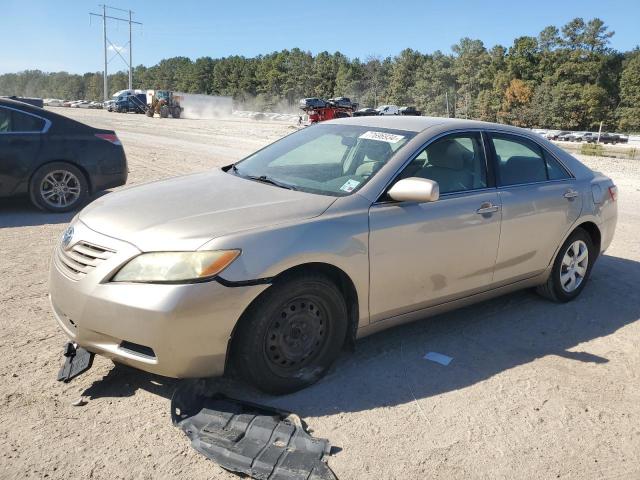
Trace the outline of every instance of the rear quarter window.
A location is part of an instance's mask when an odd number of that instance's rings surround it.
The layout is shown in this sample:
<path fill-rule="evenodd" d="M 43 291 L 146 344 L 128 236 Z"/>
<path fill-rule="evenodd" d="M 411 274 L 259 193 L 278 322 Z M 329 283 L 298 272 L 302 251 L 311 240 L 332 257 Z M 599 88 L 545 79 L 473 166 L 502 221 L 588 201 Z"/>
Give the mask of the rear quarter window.
<path fill-rule="evenodd" d="M 13 110 L 11 113 L 12 119 L 11 132 L 40 132 L 44 129 L 45 123 L 43 119 L 30 115 Z"/>

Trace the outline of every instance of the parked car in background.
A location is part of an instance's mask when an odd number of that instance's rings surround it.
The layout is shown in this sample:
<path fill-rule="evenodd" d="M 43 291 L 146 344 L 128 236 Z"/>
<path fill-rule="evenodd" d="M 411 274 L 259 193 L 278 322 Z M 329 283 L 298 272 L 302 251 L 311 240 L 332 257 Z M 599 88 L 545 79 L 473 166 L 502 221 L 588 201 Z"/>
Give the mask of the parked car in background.
<path fill-rule="evenodd" d="M 576 135 L 581 135 L 585 132 L 570 132 L 570 131 L 558 136 L 558 140 L 561 141 L 575 141 Z"/>
<path fill-rule="evenodd" d="M 372 108 L 363 108 L 354 112 L 353 116 L 355 117 L 362 116 L 373 116 L 378 115 L 378 111 L 376 109 Z"/>
<path fill-rule="evenodd" d="M 300 108 L 312 108 L 310 109 L 317 108 L 322 108 L 326 107 L 327 103 L 325 100 L 315 97 L 311 98 L 305 98 L 300 100 L 299 104 Z"/>
<path fill-rule="evenodd" d="M 338 97 L 334 98 L 330 98 L 328 101 L 329 104 L 337 107 L 346 108 L 357 108 L 357 104 L 355 104 L 347 97 Z"/>
<path fill-rule="evenodd" d="M 572 132 L 567 131 L 557 130 L 556 130 L 551 130 L 547 132 L 546 137 L 549 140 L 559 140 L 561 136 L 562 137 Z"/>
<path fill-rule="evenodd" d="M 103 107 L 102 102 L 93 101 L 89 103 L 89 108 L 92 109 L 102 109 Z"/>
<path fill-rule="evenodd" d="M 564 137 L 569 141 L 576 142 L 580 142 L 585 141 L 593 135 L 591 132 L 574 132 Z"/>
<path fill-rule="evenodd" d="M 90 102 L 85 100 L 81 100 L 79 101 L 74 102 L 69 106 L 72 108 L 89 108 Z"/>
<path fill-rule="evenodd" d="M 55 107 L 59 107 L 63 106 L 63 100 L 57 99 L 49 99 L 49 101 L 45 103 L 46 106 Z"/>
<path fill-rule="evenodd" d="M 619 135 L 604 132 L 600 134 L 600 136 L 596 133 L 590 136 L 586 140 L 587 142 L 592 143 L 612 144 L 614 145 L 619 143 L 623 143 Z"/>
<path fill-rule="evenodd" d="M 116 98 L 113 110 L 119 113 L 137 113 L 144 114 L 147 110 L 147 95 L 144 93 L 131 93 L 127 92 Z"/>
<path fill-rule="evenodd" d="M 382 105 L 377 108 L 378 115 L 398 115 L 400 114 L 399 107 L 395 105 Z"/>
<path fill-rule="evenodd" d="M 70 107 L 73 102 L 74 104 L 74 101 L 70 101 L 66 100 L 67 101 L 63 101 L 62 106 L 65 107 Z"/>
<path fill-rule="evenodd" d="M 50 111 L 15 101 L 0 99 L 0 198 L 28 194 L 33 204 L 40 208 L 54 212 L 66 212 L 82 206 L 92 193 L 125 184 L 128 175 L 126 157 L 122 146 L 114 131 L 94 128 Z"/>
<path fill-rule="evenodd" d="M 114 111 L 115 101 L 116 100 L 108 100 L 103 102 L 103 109 L 105 109 L 110 112 Z"/>
<path fill-rule="evenodd" d="M 411 106 L 407 106 L 399 108 L 399 115 L 416 116 L 421 116 L 422 112 L 416 109 L 415 107 Z"/>
<path fill-rule="evenodd" d="M 265 391 L 284 394 L 314 383 L 326 373 L 343 348 L 362 336 L 522 288 L 538 287 L 540 294 L 559 303 L 575 299 L 584 289 L 595 261 L 612 242 L 617 218 L 616 186 L 609 178 L 586 167 L 569 154 L 531 131 L 496 124 L 445 118 L 413 117 L 383 118 L 377 116 L 334 120 L 296 131 L 233 165 L 126 189 L 100 198 L 79 213 L 52 254 L 49 288 L 53 314 L 65 334 L 80 347 L 123 364 L 170 377 L 206 377 L 235 372 Z"/>

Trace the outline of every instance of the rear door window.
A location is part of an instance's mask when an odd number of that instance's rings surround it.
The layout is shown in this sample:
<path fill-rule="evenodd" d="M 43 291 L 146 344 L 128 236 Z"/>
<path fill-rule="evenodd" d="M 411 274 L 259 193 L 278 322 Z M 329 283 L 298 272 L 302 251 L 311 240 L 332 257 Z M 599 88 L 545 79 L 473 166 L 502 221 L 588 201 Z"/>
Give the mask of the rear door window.
<path fill-rule="evenodd" d="M 497 162 L 497 172 L 501 185 L 505 186 L 530 183 L 540 182 L 548 180 L 547 166 L 541 148 L 535 143 L 524 138 L 511 135 L 491 133 L 491 138 Z"/>
<path fill-rule="evenodd" d="M 552 155 L 545 151 L 544 156 L 546 163 L 547 167 L 547 171 L 549 180 L 560 180 L 570 178 L 569 174 L 566 170 Z"/>

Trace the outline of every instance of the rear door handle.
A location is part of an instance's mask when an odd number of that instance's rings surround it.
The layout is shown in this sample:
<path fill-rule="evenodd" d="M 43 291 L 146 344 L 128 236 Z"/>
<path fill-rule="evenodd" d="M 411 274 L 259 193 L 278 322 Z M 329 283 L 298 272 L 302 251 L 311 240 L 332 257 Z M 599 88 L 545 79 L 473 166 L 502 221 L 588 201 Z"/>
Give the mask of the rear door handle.
<path fill-rule="evenodd" d="M 482 204 L 480 208 L 476 210 L 477 215 L 478 214 L 489 214 L 494 213 L 500 210 L 500 206 L 494 205 L 490 202 L 486 202 Z"/>
<path fill-rule="evenodd" d="M 571 189 L 564 193 L 563 197 L 567 199 L 571 199 L 576 197 L 580 194 L 576 191 Z"/>

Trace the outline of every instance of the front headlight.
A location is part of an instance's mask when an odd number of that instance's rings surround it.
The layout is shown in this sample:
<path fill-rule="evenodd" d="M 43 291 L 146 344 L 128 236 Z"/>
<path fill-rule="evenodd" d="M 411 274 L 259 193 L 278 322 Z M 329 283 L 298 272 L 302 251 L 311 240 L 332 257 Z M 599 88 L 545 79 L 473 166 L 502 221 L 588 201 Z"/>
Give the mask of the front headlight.
<path fill-rule="evenodd" d="M 115 282 L 170 283 L 205 280 L 218 274 L 233 262 L 241 254 L 240 250 L 220 250 L 216 251 L 176 252 L 158 252 L 144 253 L 134 258 L 118 271 L 111 281 Z"/>

